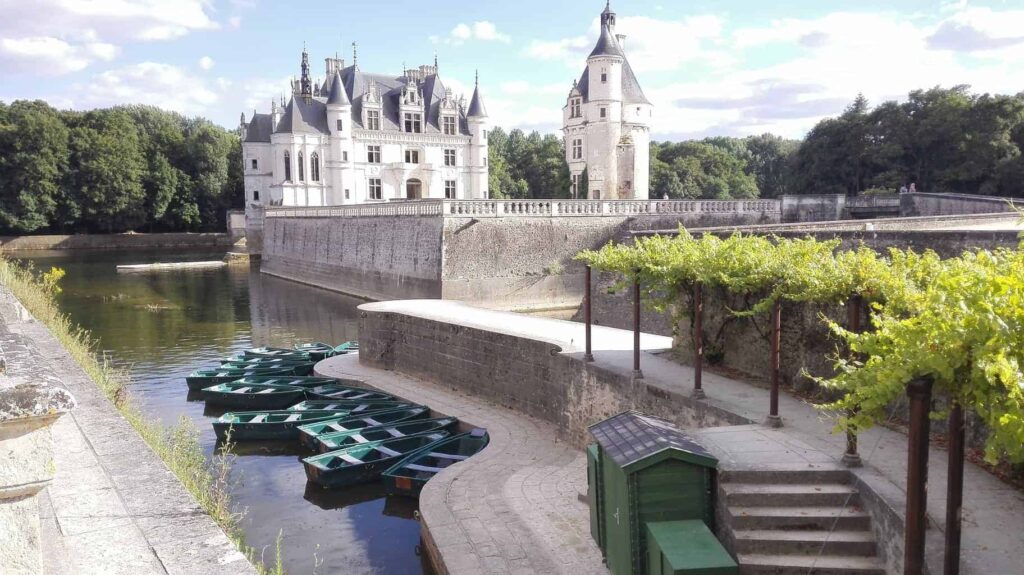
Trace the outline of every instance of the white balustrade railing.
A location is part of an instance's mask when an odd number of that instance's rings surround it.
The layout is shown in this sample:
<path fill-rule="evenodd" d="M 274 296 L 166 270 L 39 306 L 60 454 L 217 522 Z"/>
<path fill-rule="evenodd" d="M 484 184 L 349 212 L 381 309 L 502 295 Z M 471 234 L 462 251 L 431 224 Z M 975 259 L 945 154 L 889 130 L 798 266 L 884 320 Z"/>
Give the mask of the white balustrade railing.
<path fill-rule="evenodd" d="M 698 214 L 703 213 L 778 213 L 781 209 L 780 200 L 569 200 L 551 199 L 547 200 L 421 200 L 363 204 L 347 206 L 312 207 L 275 207 L 266 209 L 266 217 L 297 217 L 314 218 L 337 217 L 423 216 L 436 216 L 466 218 L 537 217 L 583 217 Z"/>

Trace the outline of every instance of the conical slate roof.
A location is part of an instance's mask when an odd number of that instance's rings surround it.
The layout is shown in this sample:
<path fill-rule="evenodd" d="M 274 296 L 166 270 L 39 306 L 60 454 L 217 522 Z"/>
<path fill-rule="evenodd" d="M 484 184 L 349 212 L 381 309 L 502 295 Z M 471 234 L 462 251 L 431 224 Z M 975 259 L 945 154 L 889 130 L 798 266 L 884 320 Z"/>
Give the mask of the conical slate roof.
<path fill-rule="evenodd" d="M 480 118 L 487 117 L 487 113 L 480 94 L 479 86 L 477 85 L 474 90 L 467 114 L 467 117 L 472 118 L 476 117 Z"/>
<path fill-rule="evenodd" d="M 608 25 L 602 26 L 601 34 L 595 47 L 588 57 L 605 56 L 615 56 L 625 58 L 625 55 L 620 44 Z"/>
<path fill-rule="evenodd" d="M 326 102 L 328 106 L 346 106 L 351 105 L 351 103 L 342 80 L 340 73 L 335 73 L 332 81 L 328 98 Z"/>

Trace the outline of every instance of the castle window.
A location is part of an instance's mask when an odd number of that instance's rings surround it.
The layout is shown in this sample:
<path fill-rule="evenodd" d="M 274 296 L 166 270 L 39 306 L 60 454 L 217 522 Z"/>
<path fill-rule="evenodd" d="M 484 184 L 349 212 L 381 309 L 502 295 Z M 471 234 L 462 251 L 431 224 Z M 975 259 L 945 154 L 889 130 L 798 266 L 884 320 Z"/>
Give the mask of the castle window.
<path fill-rule="evenodd" d="M 601 82 L 606 84 L 608 80 L 608 76 L 606 71 L 602 69 L 601 78 Z"/>
<path fill-rule="evenodd" d="M 579 175 L 573 174 L 571 177 L 571 197 L 576 200 L 578 193 Z"/>
<path fill-rule="evenodd" d="M 457 192 L 456 181 L 454 180 L 446 180 L 444 183 L 445 199 L 456 199 Z"/>
<path fill-rule="evenodd" d="M 344 131 L 343 130 L 343 121 L 342 119 L 338 119 L 336 123 L 336 127 L 338 132 Z"/>
<path fill-rule="evenodd" d="M 290 153 L 286 150 L 283 157 L 284 161 L 284 181 L 291 181 L 291 166 Z"/>
<path fill-rule="evenodd" d="M 369 110 L 366 112 L 367 116 L 366 129 L 371 130 L 381 130 L 380 121 L 380 110 Z"/>
<path fill-rule="evenodd" d="M 412 164 L 420 164 L 419 154 L 419 150 L 405 150 L 405 163 Z"/>
<path fill-rule="evenodd" d="M 253 192 L 253 200 L 255 201 L 259 201 L 259 191 L 255 190 Z"/>
<path fill-rule="evenodd" d="M 368 183 L 369 199 L 374 200 L 382 200 L 382 182 L 380 178 L 369 178 Z"/>
<path fill-rule="evenodd" d="M 297 160 L 298 174 L 298 180 L 301 182 L 305 181 L 304 162 L 304 156 L 302 152 L 299 152 Z"/>
<path fill-rule="evenodd" d="M 348 153 L 347 151 L 343 151 L 342 154 L 342 159 L 344 162 L 348 162 L 349 160 Z"/>
<path fill-rule="evenodd" d="M 258 168 L 258 160 L 256 159 L 252 159 L 251 162 L 251 169 L 253 170 L 257 170 Z"/>
<path fill-rule="evenodd" d="M 600 108 L 600 118 L 604 119 L 605 118 L 607 117 L 607 109 L 605 108 Z"/>
<path fill-rule="evenodd" d="M 572 143 L 572 158 L 575 160 L 580 160 L 583 156 L 583 152 L 582 139 L 574 139 Z"/>
<path fill-rule="evenodd" d="M 346 200 L 350 199 L 350 190 L 346 188 L 344 191 L 344 197 Z"/>
<path fill-rule="evenodd" d="M 310 169 L 311 175 L 311 180 L 315 182 L 320 182 L 320 166 L 318 154 L 314 152 L 311 155 L 310 159 L 311 165 Z"/>
<path fill-rule="evenodd" d="M 373 164 L 377 164 L 381 163 L 381 145 L 368 145 L 367 148 L 367 162 Z"/>
<path fill-rule="evenodd" d="M 571 108 L 570 117 L 574 118 L 578 118 L 582 116 L 581 107 L 581 101 L 578 97 L 571 100 Z"/>
<path fill-rule="evenodd" d="M 456 128 L 456 120 L 454 116 L 443 116 L 443 133 L 446 135 L 456 135 L 457 131 Z"/>
<path fill-rule="evenodd" d="M 444 166 L 449 167 L 456 167 L 456 149 L 444 149 Z"/>
<path fill-rule="evenodd" d="M 412 133 L 422 133 L 422 115 L 419 113 L 404 113 L 404 122 L 405 132 Z"/>

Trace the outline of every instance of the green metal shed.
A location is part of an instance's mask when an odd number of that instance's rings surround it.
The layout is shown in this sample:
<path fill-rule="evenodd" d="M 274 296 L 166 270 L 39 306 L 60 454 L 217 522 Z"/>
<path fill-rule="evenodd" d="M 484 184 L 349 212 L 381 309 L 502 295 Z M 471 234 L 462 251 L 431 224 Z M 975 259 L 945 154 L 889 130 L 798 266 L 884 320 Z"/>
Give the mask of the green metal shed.
<path fill-rule="evenodd" d="M 589 430 L 596 442 L 596 449 L 588 449 L 588 471 L 591 505 L 592 532 L 605 555 L 608 566 L 613 575 L 642 575 L 648 573 L 648 553 L 646 524 L 672 521 L 699 520 L 714 529 L 714 482 L 718 460 L 692 439 L 664 420 L 628 411 L 591 426 Z"/>

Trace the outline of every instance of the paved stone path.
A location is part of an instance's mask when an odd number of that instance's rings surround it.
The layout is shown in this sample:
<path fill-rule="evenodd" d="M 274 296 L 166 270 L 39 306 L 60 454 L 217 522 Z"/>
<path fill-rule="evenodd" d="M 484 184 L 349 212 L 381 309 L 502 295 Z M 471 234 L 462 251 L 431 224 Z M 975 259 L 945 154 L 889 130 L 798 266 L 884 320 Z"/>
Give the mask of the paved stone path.
<path fill-rule="evenodd" d="M 354 354 L 335 357 L 317 364 L 317 373 L 327 376 L 360 378 L 370 385 L 488 430 L 490 445 L 468 461 L 449 468 L 428 483 L 420 497 L 420 514 L 451 575 L 492 573 L 511 574 L 607 574 L 600 553 L 589 533 L 589 509 L 583 498 L 587 489 L 585 453 L 557 440 L 554 426 L 440 385 L 424 382 L 397 373 L 361 366 Z"/>
<path fill-rule="evenodd" d="M 747 428 L 748 436 L 715 435 L 715 430 L 703 430 L 702 436 L 722 459 L 723 466 L 735 469 L 789 469 L 801 465 L 837 466 L 845 449 L 845 436 L 833 434 L 833 422 L 820 409 L 784 392 L 780 398 L 780 413 L 786 426 L 778 430 Z M 1024 563 L 1019 552 L 1024 531 L 1024 495 L 974 464 L 966 464 L 963 511 L 962 574 L 1024 574 Z M 584 325 L 574 322 L 474 308 L 458 302 L 418 300 L 366 304 L 376 311 L 399 313 L 549 342 L 561 346 L 564 353 L 582 360 Z M 878 427 L 860 434 L 860 452 L 866 466 L 854 472 L 902 515 L 905 498 L 907 446 L 905 434 Z M 708 403 L 757 422 L 763 420 L 768 410 L 768 390 L 705 371 L 702 381 Z M 941 572 L 944 524 L 947 456 L 945 451 L 934 447 L 930 450 L 929 467 L 927 561 L 933 572 Z M 687 394 L 693 389 L 693 369 L 666 359 L 659 354 L 672 344 L 669 338 L 643 334 L 641 367 L 648 385 Z M 594 326 L 595 365 L 625 375 L 632 373 L 632 332 Z M 580 474 L 585 464 L 580 457 Z M 733 432 L 741 429 L 717 428 Z"/>
<path fill-rule="evenodd" d="M 30 317 L 6 288 L 0 285 L 0 343 L 6 356 L 8 375 L 27 379 L 46 379 L 71 391 L 79 406 L 52 426 L 56 473 L 53 481 L 40 496 L 44 565 L 46 574 L 105 575 L 138 574 L 256 574 L 253 567 L 111 404 L 45 326 Z"/>

